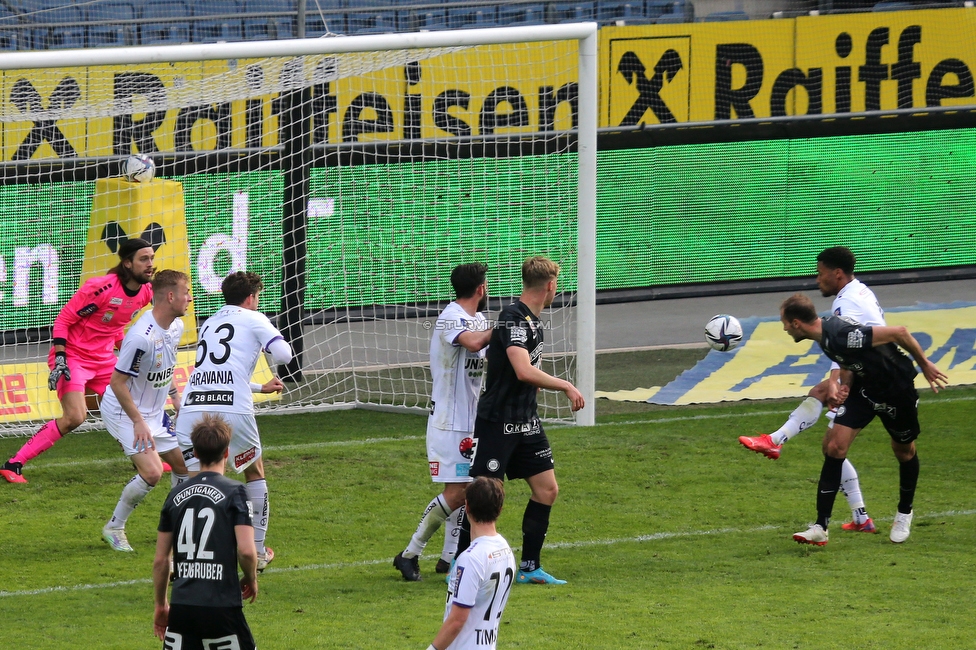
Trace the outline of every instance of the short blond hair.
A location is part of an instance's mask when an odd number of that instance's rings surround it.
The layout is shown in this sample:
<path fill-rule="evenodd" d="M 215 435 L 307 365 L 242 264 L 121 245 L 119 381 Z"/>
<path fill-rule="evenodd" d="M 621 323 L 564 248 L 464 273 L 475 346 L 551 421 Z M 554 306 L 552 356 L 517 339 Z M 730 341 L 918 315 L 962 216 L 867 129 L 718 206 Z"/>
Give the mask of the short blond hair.
<path fill-rule="evenodd" d="M 558 263 L 541 256 L 537 256 L 526 259 L 522 266 L 522 280 L 524 288 L 535 289 L 542 288 L 544 284 L 551 280 L 558 278 L 561 269 Z"/>

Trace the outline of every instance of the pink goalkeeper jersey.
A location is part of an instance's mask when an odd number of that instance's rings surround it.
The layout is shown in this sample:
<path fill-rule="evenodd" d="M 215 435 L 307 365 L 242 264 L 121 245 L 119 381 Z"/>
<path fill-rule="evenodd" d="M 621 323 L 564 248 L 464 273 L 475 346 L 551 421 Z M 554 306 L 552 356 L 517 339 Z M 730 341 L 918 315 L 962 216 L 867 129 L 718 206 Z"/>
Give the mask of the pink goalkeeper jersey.
<path fill-rule="evenodd" d="M 135 295 L 129 295 L 116 274 L 109 274 L 104 276 L 92 278 L 85 282 L 61 310 L 55 320 L 52 335 L 54 339 L 66 339 L 66 353 L 71 358 L 97 363 L 115 363 L 114 345 L 123 338 L 123 331 L 136 313 L 151 302 L 152 290 L 149 284 L 142 285 Z"/>

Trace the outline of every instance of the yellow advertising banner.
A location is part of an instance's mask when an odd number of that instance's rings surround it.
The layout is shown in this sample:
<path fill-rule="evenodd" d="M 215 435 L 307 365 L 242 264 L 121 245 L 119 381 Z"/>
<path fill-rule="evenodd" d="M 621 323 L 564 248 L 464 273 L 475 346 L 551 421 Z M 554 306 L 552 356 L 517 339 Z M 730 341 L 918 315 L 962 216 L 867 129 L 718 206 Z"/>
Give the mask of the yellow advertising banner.
<path fill-rule="evenodd" d="M 2 151 L 4 161 L 273 146 L 277 144 L 281 90 L 311 84 L 313 133 L 315 143 L 361 142 L 570 129 L 577 115 L 577 44 L 560 42 L 464 48 L 443 54 L 382 53 L 88 68 L 0 72 Z M 607 27 L 600 29 L 600 126 L 607 127 L 970 104 L 976 102 L 973 73 L 976 62 L 976 12 L 966 8 L 800 17 L 793 19 Z M 62 117 L 83 106 L 82 117 Z"/>
<path fill-rule="evenodd" d="M 386 68 L 368 59 L 355 60 L 350 56 L 311 56 L 300 59 L 232 60 L 143 66 L 11 71 L 0 73 L 4 116 L 25 118 L 1 123 L 4 161 L 182 151 L 210 151 L 227 148 L 277 146 L 281 88 L 287 88 L 289 75 L 298 75 L 312 86 L 314 140 L 318 143 L 370 141 L 571 129 L 576 115 L 576 44 L 563 42 L 469 48 L 413 62 L 406 54 Z M 49 110 L 67 111 L 76 106 L 85 106 L 86 119 L 50 119 Z M 356 67 L 381 70 L 356 75 Z M 119 108 L 131 110 L 131 115 L 119 115 Z"/>
<path fill-rule="evenodd" d="M 601 126 L 616 126 L 850 112 L 976 103 L 972 73 L 976 66 L 976 11 L 963 8 L 899 12 L 880 12 L 727 23 L 698 23 L 601 28 Z"/>
<path fill-rule="evenodd" d="M 8 423 L 33 421 L 38 423 L 61 416 L 61 408 L 55 392 L 49 391 L 47 383 L 50 370 L 45 362 L 0 364 L 0 423 Z M 173 382 L 182 393 L 194 367 L 196 355 L 194 350 L 178 352 Z M 263 355 L 260 355 L 252 381 L 264 384 L 274 376 Z M 255 403 L 281 400 L 279 394 L 253 394 Z M 167 399 L 167 405 L 171 407 L 171 400 Z"/>
<path fill-rule="evenodd" d="M 706 358 L 664 387 L 622 397 L 626 399 L 638 394 L 651 403 L 678 405 L 752 399 L 800 397 L 829 375 L 830 361 L 811 340 L 796 343 L 783 330 L 782 324 L 777 320 L 743 319 L 744 338 L 741 346 L 730 353 L 710 351 Z M 950 386 L 976 384 L 976 304 L 962 306 L 950 305 L 885 312 L 888 325 L 905 325 L 920 343 L 929 359 L 947 374 Z M 916 386 L 921 392 L 930 390 L 927 382 L 921 374 L 916 379 Z M 601 397 L 614 397 L 605 393 Z"/>

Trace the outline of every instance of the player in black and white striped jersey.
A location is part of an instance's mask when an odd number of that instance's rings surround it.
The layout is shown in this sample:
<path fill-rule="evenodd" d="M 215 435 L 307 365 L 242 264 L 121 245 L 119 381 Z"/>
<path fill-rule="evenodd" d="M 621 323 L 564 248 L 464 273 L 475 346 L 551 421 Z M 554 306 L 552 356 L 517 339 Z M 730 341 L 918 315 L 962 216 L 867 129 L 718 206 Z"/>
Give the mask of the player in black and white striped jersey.
<path fill-rule="evenodd" d="M 817 277 L 818 287 L 824 297 L 834 296 L 832 313 L 852 320 L 863 325 L 886 326 L 884 313 L 874 292 L 854 276 L 856 257 L 848 247 L 836 246 L 824 250 L 817 256 Z M 790 415 L 786 422 L 775 432 L 758 436 L 740 436 L 739 441 L 743 445 L 774 460 L 779 458 L 784 444 L 801 432 L 810 428 L 817 422 L 826 404 L 830 409 L 827 415 L 833 425 L 834 408 L 836 404 L 840 366 L 832 361 L 830 376 L 812 388 L 807 397 Z M 842 525 L 843 530 L 874 533 L 878 530 L 866 510 L 857 472 L 849 460 L 845 459 L 843 465 L 841 489 L 848 501 L 852 514 L 852 520 Z"/>
<path fill-rule="evenodd" d="M 837 414 L 834 425 L 825 435 L 823 444 L 824 458 L 817 494 L 817 520 L 809 529 L 792 535 L 796 542 L 824 546 L 828 541 L 827 530 L 836 493 L 840 489 L 843 462 L 855 437 L 876 417 L 880 418 L 891 439 L 892 449 L 899 463 L 899 502 L 890 536 L 891 542 L 902 543 L 909 537 L 913 515 L 913 503 L 919 472 L 915 441 L 921 431 L 918 416 L 918 394 L 914 384 L 918 366 L 935 393 L 947 385 L 947 376 L 927 358 L 921 346 L 905 327 L 869 326 L 859 324 L 843 316 L 818 318 L 812 301 L 804 294 L 797 294 L 782 303 L 780 310 L 784 330 L 797 342 L 815 340 L 827 356 L 841 366 Z"/>

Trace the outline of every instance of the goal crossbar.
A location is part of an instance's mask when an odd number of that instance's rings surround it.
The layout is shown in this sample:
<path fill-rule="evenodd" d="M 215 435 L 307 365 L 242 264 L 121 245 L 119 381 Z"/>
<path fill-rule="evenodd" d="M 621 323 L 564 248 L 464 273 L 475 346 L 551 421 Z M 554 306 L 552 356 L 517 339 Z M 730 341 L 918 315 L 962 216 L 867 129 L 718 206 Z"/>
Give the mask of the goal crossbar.
<path fill-rule="evenodd" d="M 555 25 L 525 26 L 446 31 L 255 41 L 228 43 L 194 44 L 72 50 L 56 50 L 41 52 L 8 53 L 0 58 L 0 70 L 5 70 L 147 64 L 166 62 L 186 62 L 231 59 L 286 57 L 443 47 L 460 47 L 499 44 L 591 39 L 595 57 L 597 28 L 597 23 L 571 23 Z"/>

